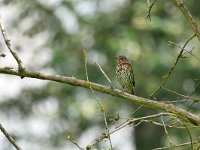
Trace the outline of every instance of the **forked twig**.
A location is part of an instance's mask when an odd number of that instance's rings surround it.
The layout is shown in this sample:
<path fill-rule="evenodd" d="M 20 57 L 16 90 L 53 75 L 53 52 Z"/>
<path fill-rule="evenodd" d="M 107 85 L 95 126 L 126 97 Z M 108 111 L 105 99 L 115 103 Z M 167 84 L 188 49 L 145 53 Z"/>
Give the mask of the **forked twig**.
<path fill-rule="evenodd" d="M 184 50 L 187 45 L 195 36 L 194 34 L 193 36 L 186 41 L 179 54 L 177 57 L 177 58 L 170 70 L 165 76 L 164 74 L 164 78 L 159 87 L 151 94 L 150 95 L 149 97 L 152 98 L 164 85 L 168 80 L 172 72 L 175 68 L 178 62 L 182 55 Z"/>
<path fill-rule="evenodd" d="M 113 130 L 109 132 L 110 135 L 122 129 L 127 126 L 132 124 L 138 121 L 143 121 L 141 120 L 155 118 L 161 116 L 171 116 L 174 114 L 168 113 L 158 113 L 160 114 L 156 114 L 142 117 L 129 119 L 121 124 L 121 125 L 116 126 L 114 130 L 113 128 Z M 101 141 L 107 138 L 108 138 L 108 133 L 102 133 L 101 136 L 100 136 L 97 138 L 96 139 L 93 143 L 93 144 L 90 145 L 90 147 L 94 146 L 96 143 Z"/>
<path fill-rule="evenodd" d="M 110 146 L 110 149 L 112 150 L 113 148 L 112 149 L 112 144 L 110 136 L 110 132 L 108 128 L 108 125 L 106 117 L 105 110 L 103 106 L 98 99 L 98 98 L 91 86 L 90 85 L 90 90 L 91 90 L 98 104 L 103 115 L 104 121 L 106 128 L 107 133 L 108 133 L 106 138 L 108 138 Z M 88 83 L 89 81 L 89 79 L 87 69 L 87 53 L 85 49 L 83 49 L 84 61 L 86 76 Z M 90 148 L 95 145 L 88 145 L 87 148 Z"/>
<path fill-rule="evenodd" d="M 168 140 L 170 144 L 170 146 L 173 146 L 173 144 L 171 140 L 170 139 L 166 126 L 163 120 L 162 116 L 160 116 L 162 122 L 165 132 L 165 133 L 167 136 Z"/>
<path fill-rule="evenodd" d="M 148 13 L 146 17 L 144 18 L 149 18 L 150 22 L 151 20 L 151 11 L 153 7 L 157 0 L 155 0 L 151 3 L 153 4 L 150 4 L 149 0 L 147 0 L 148 6 Z"/>
<path fill-rule="evenodd" d="M 185 51 L 189 54 L 195 58 L 200 62 L 200 59 L 196 56 L 194 54 L 193 55 L 191 51 L 195 48 L 191 48 L 193 49 L 190 51 L 189 51 L 186 49 L 183 50 Z M 169 41 L 169 44 L 175 45 L 177 47 L 181 49 L 183 48 L 179 45 L 171 41 Z"/>
<path fill-rule="evenodd" d="M 6 31 L 5 30 L 1 21 L 0 22 L 0 27 L 4 40 L 7 47 L 11 53 L 12 55 L 15 59 L 18 65 L 18 70 L 20 71 L 24 71 L 25 69 L 23 66 L 23 64 L 21 60 L 17 54 L 17 53 L 12 50 L 11 46 L 10 41 L 7 37 Z"/>

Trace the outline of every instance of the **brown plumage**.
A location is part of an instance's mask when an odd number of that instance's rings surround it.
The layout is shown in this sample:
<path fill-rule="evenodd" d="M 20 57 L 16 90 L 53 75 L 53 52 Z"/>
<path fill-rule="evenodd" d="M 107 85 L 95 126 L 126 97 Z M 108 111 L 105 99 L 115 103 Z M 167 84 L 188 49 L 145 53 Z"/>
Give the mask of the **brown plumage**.
<path fill-rule="evenodd" d="M 124 56 L 119 56 L 114 58 L 116 58 L 117 65 L 116 66 L 116 76 L 119 82 L 123 88 L 124 89 L 128 92 L 132 94 L 134 94 L 135 82 L 134 76 L 131 64 L 129 63 L 127 58 Z"/>

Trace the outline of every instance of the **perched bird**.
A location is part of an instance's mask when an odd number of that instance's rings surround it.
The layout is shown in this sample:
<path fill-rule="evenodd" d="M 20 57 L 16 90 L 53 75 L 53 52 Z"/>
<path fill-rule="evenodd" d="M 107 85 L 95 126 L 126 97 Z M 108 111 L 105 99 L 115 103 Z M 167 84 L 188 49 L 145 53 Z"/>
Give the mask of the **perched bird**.
<path fill-rule="evenodd" d="M 134 94 L 135 82 L 134 76 L 131 64 L 129 63 L 127 58 L 124 56 L 117 56 L 119 57 L 115 57 L 117 63 L 116 68 L 116 76 L 119 82 L 125 91 L 130 92 L 128 93 Z"/>

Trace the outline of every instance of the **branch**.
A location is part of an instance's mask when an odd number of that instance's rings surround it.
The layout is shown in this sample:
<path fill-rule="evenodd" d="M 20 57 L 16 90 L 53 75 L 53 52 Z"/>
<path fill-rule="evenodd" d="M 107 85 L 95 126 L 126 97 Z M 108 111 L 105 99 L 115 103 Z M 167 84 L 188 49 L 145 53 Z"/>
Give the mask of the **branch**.
<path fill-rule="evenodd" d="M 185 143 L 179 144 L 172 147 L 171 146 L 169 147 L 163 147 L 151 149 L 154 150 L 160 150 L 173 149 L 174 147 L 174 149 L 178 147 L 186 146 L 191 144 L 191 142 L 187 142 Z M 193 141 L 192 144 L 197 144 L 198 143 L 198 139 L 197 141 Z M 195 149 L 194 148 L 194 150 L 195 150 Z"/>
<path fill-rule="evenodd" d="M 80 150 L 84 150 L 84 148 L 81 148 L 78 144 L 72 137 L 69 133 L 67 136 L 67 140 L 68 140 L 77 146 Z"/>
<path fill-rule="evenodd" d="M 15 59 L 18 65 L 19 72 L 20 71 L 26 70 L 25 69 L 23 66 L 23 64 L 21 60 L 18 56 L 17 53 L 14 52 L 11 47 L 10 41 L 7 37 L 6 31 L 5 30 L 1 21 L 0 22 L 0 29 L 2 33 L 5 43 L 7 47 Z"/>
<path fill-rule="evenodd" d="M 90 145 L 87 146 L 87 148 L 91 148 L 98 143 L 102 141 L 103 141 L 103 140 L 108 138 L 110 134 L 113 134 L 118 131 L 126 127 L 127 126 L 132 124 L 138 121 L 143 121 L 144 119 L 148 119 L 155 118 L 161 116 L 171 116 L 171 114 L 169 113 L 158 113 L 160 114 L 156 114 L 142 117 L 136 118 L 129 118 L 127 121 L 116 127 L 111 131 L 106 133 L 102 133 L 101 136 L 97 137 L 95 141 Z M 137 126 L 136 124 L 135 126 Z"/>
<path fill-rule="evenodd" d="M 186 124 L 183 122 L 183 126 L 184 125 L 186 130 L 189 135 L 191 143 L 191 149 L 193 150 L 193 142 L 191 134 Z"/>
<path fill-rule="evenodd" d="M 142 117 L 136 118 L 127 119 L 129 120 L 116 127 L 114 131 L 110 132 L 113 133 L 125 127 L 126 126 L 131 124 L 137 121 L 141 121 L 142 123 L 143 120 L 155 118 L 161 116 L 171 116 L 171 117 L 173 116 L 169 113 L 158 113 L 160 114 L 156 114 Z M 138 124 L 137 124 L 134 126 L 138 126 Z"/>
<path fill-rule="evenodd" d="M 106 130 L 108 133 L 108 138 L 110 146 L 110 150 L 113 150 L 112 145 L 112 144 L 109 132 L 108 125 L 106 117 L 105 108 L 104 107 L 98 99 L 97 96 L 91 86 L 90 87 L 90 88 L 99 106 L 103 116 L 106 129 Z M 87 54 L 86 49 L 83 49 L 84 60 L 86 75 L 87 81 L 90 82 L 89 79 L 87 69 Z M 102 68 L 101 71 L 103 71 Z M 101 68 L 100 65 L 99 67 Z M 88 148 L 89 150 L 89 145 Z"/>
<path fill-rule="evenodd" d="M 197 37 L 200 42 L 200 33 L 199 28 L 196 22 L 192 16 L 192 15 L 187 7 L 182 1 L 183 0 L 176 0 L 177 5 L 182 12 L 186 18 L 190 23 L 192 27 L 193 31 Z"/>
<path fill-rule="evenodd" d="M 185 98 L 186 99 L 181 100 L 171 101 L 167 101 L 168 102 L 179 102 L 183 103 L 184 102 L 188 99 L 190 99 L 196 102 L 199 101 L 200 101 L 200 98 L 196 98 L 192 97 L 191 96 L 193 93 L 191 95 L 189 94 L 188 96 L 184 95 L 172 90 L 168 89 L 164 87 L 161 88 L 167 91 L 177 95 Z M 165 102 L 166 102 L 166 101 L 165 101 Z"/>
<path fill-rule="evenodd" d="M 148 7 L 148 13 L 146 17 L 144 18 L 149 18 L 150 22 L 151 20 L 151 10 L 156 2 L 158 0 L 154 0 L 151 5 L 150 2 L 147 0 L 149 6 Z"/>
<path fill-rule="evenodd" d="M 160 116 L 164 129 L 165 133 L 167 136 L 168 140 L 170 144 L 170 146 L 173 146 L 173 144 L 169 136 L 169 134 L 167 130 L 166 126 L 163 120 L 162 116 Z"/>
<path fill-rule="evenodd" d="M 114 87 L 111 80 L 109 78 L 101 67 L 97 61 L 95 63 L 98 67 L 106 79 L 109 83 L 112 88 L 114 88 Z"/>
<path fill-rule="evenodd" d="M 192 56 L 198 60 L 200 63 L 200 59 L 196 56 L 193 54 L 192 55 L 192 51 L 194 48 L 194 47 L 189 51 L 186 49 L 183 50 L 187 52 L 186 53 L 190 54 Z M 183 48 L 179 45 L 171 41 L 169 41 L 170 46 L 171 45 L 174 45 L 179 48 L 181 49 Z"/>
<path fill-rule="evenodd" d="M 2 125 L 0 123 L 0 129 L 2 132 L 13 146 L 18 150 L 21 150 L 21 148 L 17 145 L 15 141 L 8 133 Z"/>
<path fill-rule="evenodd" d="M 170 70 L 167 74 L 163 76 L 164 79 L 158 88 L 151 94 L 150 95 L 149 97 L 151 98 L 152 97 L 161 89 L 168 80 L 172 72 L 175 68 L 178 62 L 182 55 L 184 50 L 187 45 L 195 36 L 194 34 L 193 36 L 186 41 L 179 54 L 176 59 L 176 60 Z"/>
<path fill-rule="evenodd" d="M 8 67 L 3 67 L 5 68 L 0 68 L 0 73 L 26 77 L 33 78 L 35 78 L 43 80 L 49 80 L 67 84 L 71 84 L 70 85 L 83 87 L 89 89 L 92 87 L 93 90 L 108 94 L 114 96 L 122 98 L 139 105 L 143 105 L 143 106 L 165 111 L 173 114 L 179 118 L 185 121 L 193 124 L 197 126 L 200 125 L 200 118 L 197 116 L 191 113 L 177 107 L 172 104 L 168 104 L 163 102 L 156 101 L 141 97 L 136 96 L 128 93 L 123 92 L 120 90 L 109 87 L 95 83 L 83 80 L 77 79 L 75 77 L 71 77 L 55 75 L 44 74 L 42 73 L 25 70 L 21 72 L 15 69 L 15 70 Z"/>

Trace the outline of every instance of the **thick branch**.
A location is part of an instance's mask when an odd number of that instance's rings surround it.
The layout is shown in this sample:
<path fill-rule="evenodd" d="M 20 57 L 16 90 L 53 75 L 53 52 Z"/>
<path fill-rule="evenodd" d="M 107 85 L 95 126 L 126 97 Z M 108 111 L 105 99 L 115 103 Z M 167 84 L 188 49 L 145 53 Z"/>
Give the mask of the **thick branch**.
<path fill-rule="evenodd" d="M 122 91 L 117 89 L 113 89 L 110 87 L 109 87 L 91 82 L 83 80 L 77 79 L 74 77 L 70 77 L 55 75 L 44 74 L 42 73 L 29 71 L 25 70 L 22 72 L 21 72 L 17 70 L 18 69 L 14 70 L 10 68 L 6 67 L 4 68 L 0 68 L 0 73 L 8 74 L 13 75 L 27 77 L 31 78 L 35 78 L 43 80 L 49 80 L 63 83 L 68 84 L 75 86 L 78 86 L 90 89 L 92 86 L 92 89 L 103 93 L 110 94 L 110 95 L 120 97 L 134 103 L 148 107 L 169 112 L 173 114 L 178 118 L 191 123 L 197 126 L 200 125 L 200 118 L 197 116 L 186 111 L 182 109 L 178 108 L 172 104 L 167 104 L 163 102 L 160 102 L 137 96 L 122 92 Z"/>
<path fill-rule="evenodd" d="M 197 37 L 200 42 L 200 31 L 196 22 L 192 16 L 192 15 L 187 7 L 182 1 L 183 0 L 176 0 L 176 2 L 179 8 L 182 12 L 186 18 L 190 23 L 192 27 L 193 31 Z"/>

